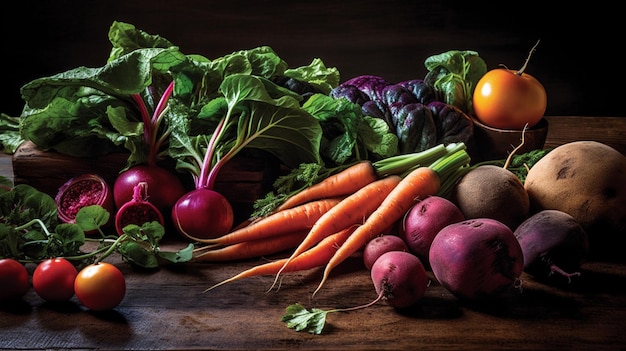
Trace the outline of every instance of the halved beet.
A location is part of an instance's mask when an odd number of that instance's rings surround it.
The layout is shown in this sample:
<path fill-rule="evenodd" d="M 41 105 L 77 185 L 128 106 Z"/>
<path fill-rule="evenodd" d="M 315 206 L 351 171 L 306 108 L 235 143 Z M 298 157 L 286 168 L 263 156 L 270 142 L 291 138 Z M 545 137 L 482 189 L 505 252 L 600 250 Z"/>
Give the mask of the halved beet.
<path fill-rule="evenodd" d="M 112 218 L 115 212 L 115 206 L 112 193 L 109 185 L 102 177 L 96 174 L 84 174 L 72 178 L 62 185 L 59 189 L 55 199 L 58 209 L 58 216 L 61 221 L 65 223 L 75 223 L 75 218 L 80 209 L 87 206 L 95 205 L 99 205 L 106 209 L 110 213 Z"/>
<path fill-rule="evenodd" d="M 164 218 L 160 210 L 153 204 L 147 201 L 148 195 L 148 184 L 145 182 L 139 182 L 134 188 L 133 198 L 121 206 L 116 214 L 115 221 L 116 230 L 119 235 L 123 235 L 123 228 L 131 224 L 135 224 L 139 226 L 151 222 L 156 221 L 163 225 L 164 225 Z"/>

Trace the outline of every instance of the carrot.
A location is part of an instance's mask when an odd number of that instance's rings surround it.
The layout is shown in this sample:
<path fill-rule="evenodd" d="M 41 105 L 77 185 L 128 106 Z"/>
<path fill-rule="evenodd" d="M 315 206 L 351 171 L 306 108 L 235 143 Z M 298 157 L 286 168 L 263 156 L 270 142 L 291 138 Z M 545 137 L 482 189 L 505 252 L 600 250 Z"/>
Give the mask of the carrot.
<path fill-rule="evenodd" d="M 279 276 L 282 272 L 294 258 L 326 237 L 338 231 L 360 223 L 372 213 L 383 201 L 386 197 L 400 182 L 402 178 L 396 175 L 392 175 L 373 182 L 363 187 L 353 194 L 347 197 L 317 220 L 306 237 L 287 260 L 277 274 L 273 286 L 275 285 L 278 280 Z"/>
<path fill-rule="evenodd" d="M 278 207 L 277 212 L 286 209 L 314 200 L 347 195 L 357 191 L 364 186 L 377 180 L 377 174 L 375 169 L 370 161 L 361 161 L 347 168 L 340 172 L 326 178 L 320 182 L 310 186 L 288 198 L 285 202 Z"/>
<path fill-rule="evenodd" d="M 216 249 L 212 247 L 201 247 L 194 249 L 192 254 L 194 262 L 221 262 L 248 259 L 268 255 L 276 254 L 295 247 L 301 242 L 308 232 L 308 230 L 300 230 L 294 232 L 272 237 L 242 242 L 222 247 Z"/>
<path fill-rule="evenodd" d="M 356 229 L 356 225 L 342 230 L 325 238 L 316 245 L 292 260 L 288 266 L 283 271 L 290 272 L 302 271 L 315 268 L 320 267 L 327 263 L 330 258 L 336 250 L 352 233 Z M 212 286 L 204 291 L 206 292 L 225 284 L 250 277 L 275 274 L 281 269 L 287 260 L 287 257 L 256 266 L 246 270 L 234 276 Z"/>
<path fill-rule="evenodd" d="M 328 278 L 331 271 L 338 265 L 361 248 L 370 240 L 379 235 L 391 225 L 403 217 L 413 204 L 420 199 L 437 194 L 440 190 L 442 179 L 446 179 L 458 172 L 461 168 L 469 163 L 469 157 L 464 149 L 444 157 L 427 167 L 418 167 L 405 176 L 384 200 L 380 206 L 368 217 L 364 224 L 358 227 L 354 232 L 335 253 L 326 266 L 320 283 L 313 295 L 317 293 Z"/>
<path fill-rule="evenodd" d="M 275 236 L 299 230 L 309 230 L 320 217 L 340 202 L 341 198 L 333 198 L 329 199 L 324 199 L 307 203 L 293 208 L 278 212 L 263 218 L 248 225 L 216 238 L 206 239 L 197 239 L 198 242 L 207 244 L 230 245 L 237 243 Z"/>

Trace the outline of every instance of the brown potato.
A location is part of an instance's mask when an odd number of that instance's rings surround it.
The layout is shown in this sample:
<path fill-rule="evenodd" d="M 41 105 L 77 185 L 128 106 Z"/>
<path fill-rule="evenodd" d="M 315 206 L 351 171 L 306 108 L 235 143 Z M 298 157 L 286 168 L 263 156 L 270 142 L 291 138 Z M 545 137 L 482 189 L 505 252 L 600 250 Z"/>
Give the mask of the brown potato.
<path fill-rule="evenodd" d="M 606 144 L 593 141 L 575 141 L 557 147 L 541 159 L 529 170 L 525 183 L 531 204 L 531 213 L 550 208 L 570 214 L 586 230 L 590 238 L 591 250 L 600 250 L 600 246 L 616 246 L 626 238 L 626 156 Z"/>
<path fill-rule="evenodd" d="M 520 180 L 510 171 L 501 167 L 493 165 L 481 165 L 470 171 L 462 177 L 453 189 L 451 195 L 451 201 L 456 204 L 467 219 L 484 218 L 495 219 L 508 226 L 512 231 L 529 216 L 529 198 Z"/>

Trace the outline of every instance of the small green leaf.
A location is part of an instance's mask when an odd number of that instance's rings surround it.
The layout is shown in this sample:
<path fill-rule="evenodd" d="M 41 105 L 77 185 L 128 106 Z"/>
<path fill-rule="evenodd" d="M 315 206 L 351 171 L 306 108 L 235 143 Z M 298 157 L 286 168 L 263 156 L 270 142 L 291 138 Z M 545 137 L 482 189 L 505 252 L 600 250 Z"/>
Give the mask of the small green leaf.
<path fill-rule="evenodd" d="M 286 323 L 287 327 L 299 331 L 306 331 L 312 334 L 318 335 L 322 333 L 326 320 L 326 316 L 329 311 L 325 311 L 320 309 L 314 308 L 308 310 L 303 306 L 299 304 L 294 304 L 286 307 L 286 313 L 281 317 L 281 321 Z"/>
<path fill-rule="evenodd" d="M 75 222 L 81 227 L 83 231 L 88 232 L 102 227 L 108 222 L 110 217 L 110 213 L 100 205 L 90 205 L 92 206 L 87 206 L 80 209 L 75 218 Z"/>
<path fill-rule="evenodd" d="M 157 254 L 159 257 L 173 263 L 178 263 L 187 262 L 191 260 L 194 247 L 193 243 L 188 245 L 188 246 L 178 251 L 173 252 L 165 251 L 159 251 Z"/>

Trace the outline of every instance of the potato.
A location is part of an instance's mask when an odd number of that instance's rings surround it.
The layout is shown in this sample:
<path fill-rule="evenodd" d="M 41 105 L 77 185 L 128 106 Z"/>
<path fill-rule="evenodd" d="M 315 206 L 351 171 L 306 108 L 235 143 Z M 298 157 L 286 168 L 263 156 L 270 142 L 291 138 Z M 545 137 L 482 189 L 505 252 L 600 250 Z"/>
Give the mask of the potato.
<path fill-rule="evenodd" d="M 606 144 L 593 141 L 575 141 L 556 147 L 541 159 L 529 170 L 524 186 L 529 195 L 532 212 L 548 209 L 560 210 L 571 215 L 585 230 L 589 236 L 591 252 L 620 246 L 626 236 L 626 156 Z"/>
<path fill-rule="evenodd" d="M 484 218 L 489 218 L 497 220 L 503 223 L 513 230 L 529 216 L 529 197 L 523 185 L 517 176 L 508 170 L 494 165 L 481 165 L 471 170 L 463 176 L 452 190 L 450 198 L 457 206 L 467 219 Z"/>

